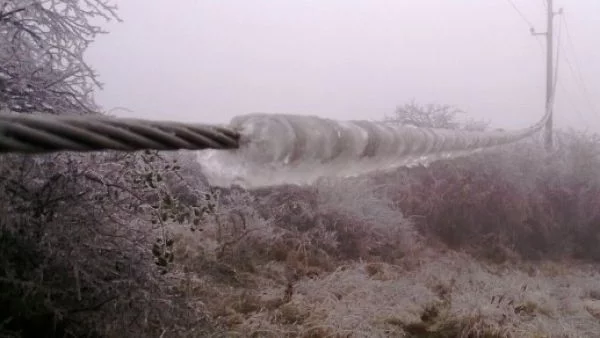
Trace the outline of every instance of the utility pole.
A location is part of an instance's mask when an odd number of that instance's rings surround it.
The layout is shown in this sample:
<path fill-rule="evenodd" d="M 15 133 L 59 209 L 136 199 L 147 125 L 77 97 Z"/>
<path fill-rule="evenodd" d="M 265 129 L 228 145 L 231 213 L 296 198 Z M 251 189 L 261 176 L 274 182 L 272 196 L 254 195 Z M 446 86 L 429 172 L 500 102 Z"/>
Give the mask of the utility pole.
<path fill-rule="evenodd" d="M 544 136 L 544 143 L 547 150 L 551 150 L 553 146 L 553 99 L 554 95 L 553 74 L 553 20 L 555 15 L 563 13 L 561 8 L 558 13 L 555 13 L 553 9 L 553 0 L 547 0 L 547 29 L 545 33 L 536 33 L 532 27 L 531 31 L 532 35 L 546 35 L 546 94 L 545 111 L 550 113 L 545 127 Z"/>

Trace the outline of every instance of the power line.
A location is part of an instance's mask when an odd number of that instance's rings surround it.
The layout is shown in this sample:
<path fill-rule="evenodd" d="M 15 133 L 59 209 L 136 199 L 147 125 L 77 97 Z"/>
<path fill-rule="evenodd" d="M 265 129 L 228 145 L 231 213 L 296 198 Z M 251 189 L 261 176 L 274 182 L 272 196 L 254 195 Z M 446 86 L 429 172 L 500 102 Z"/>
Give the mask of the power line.
<path fill-rule="evenodd" d="M 551 2 L 547 0 L 543 0 L 543 6 L 548 12 L 549 18 L 547 27 L 548 31 L 545 33 L 536 33 L 534 28 L 531 22 L 516 5 L 513 0 L 507 0 L 511 6 L 529 27 L 534 36 L 538 37 L 542 35 L 546 36 L 548 46 L 544 47 L 541 41 L 537 39 L 538 44 L 542 50 L 546 49 L 546 53 L 551 60 L 552 56 L 556 55 L 556 62 L 552 68 L 546 69 L 549 76 L 550 82 L 547 83 L 547 105 L 551 104 L 548 100 L 548 92 L 552 92 L 551 97 L 555 96 L 557 84 L 561 87 L 570 103 L 576 113 L 583 121 L 587 121 L 578 107 L 570 94 L 562 83 L 558 84 L 559 63 L 561 55 L 567 65 L 578 86 L 590 107 L 598 116 L 600 114 L 592 102 L 584 80 L 578 60 L 576 56 L 572 38 L 562 9 L 557 12 L 553 12 Z M 553 39 L 552 34 L 552 19 L 556 14 L 560 14 L 561 20 L 558 28 L 557 45 L 554 49 L 550 47 Z M 574 56 L 575 67 L 574 68 L 563 45 L 562 31 L 563 29 L 563 24 L 567 41 Z"/>
<path fill-rule="evenodd" d="M 575 74 L 574 68 L 569 59 L 567 52 L 564 48 L 563 43 L 564 39 L 561 39 L 562 35 L 562 24 L 565 23 L 562 19 L 559 25 L 558 30 L 556 53 L 556 61 L 554 73 L 555 79 L 554 77 L 553 92 L 556 93 L 557 82 L 560 87 L 564 95 L 567 99 L 572 110 L 575 112 L 579 119 L 585 123 L 589 123 L 589 120 L 585 117 L 576 101 L 571 94 L 564 85 L 562 81 L 560 82 L 557 81 L 559 71 L 558 67 L 561 57 L 567 65 L 574 79 L 574 80 L 578 80 Z M 571 38 L 565 25 L 564 29 L 567 35 L 567 39 Z M 591 103 L 588 96 L 586 96 L 587 101 L 591 106 Z M 543 46 L 540 44 L 543 53 Z M 562 16 L 563 12 L 561 12 L 561 20 Z"/>
<path fill-rule="evenodd" d="M 546 0 L 547 13 L 546 32 L 544 33 L 537 33 L 532 23 L 523 13 L 512 0 L 507 0 L 508 2 L 521 18 L 529 27 L 532 35 L 538 37 L 536 36 L 544 35 L 546 39 L 546 95 L 545 106 L 546 116 L 544 132 L 544 145 L 547 150 L 551 150 L 553 145 L 553 111 L 555 99 L 556 85 L 557 83 L 555 79 L 558 71 L 558 64 L 553 65 L 554 50 L 553 43 L 553 19 L 556 14 L 553 10 L 553 0 Z M 541 48 L 543 47 L 540 41 L 536 39 Z"/>
<path fill-rule="evenodd" d="M 539 38 L 539 35 L 535 35 L 537 36 L 533 36 L 537 39 L 536 40 L 542 51 L 543 52 L 545 52 L 545 48 L 542 42 Z"/>
<path fill-rule="evenodd" d="M 557 83 L 562 90 L 565 95 L 565 96 L 569 102 L 569 104 L 575 112 L 580 119 L 585 123 L 589 123 L 589 120 L 583 115 L 581 110 L 576 102 L 571 95 L 571 94 L 566 88 L 562 82 Z"/>
<path fill-rule="evenodd" d="M 533 25 L 531 22 L 516 5 L 512 0 L 507 0 L 507 1 L 511 6 L 523 20 L 529 27 L 531 32 L 534 33 L 535 30 Z M 534 34 L 535 38 L 536 36 L 536 41 L 541 48 L 544 49 L 542 42 L 539 38 L 539 34 Z M 544 0 L 545 5 L 547 8 L 547 0 Z"/>
<path fill-rule="evenodd" d="M 556 90 L 559 71 L 559 65 L 561 60 L 561 56 L 562 44 L 563 38 L 561 40 L 563 28 L 562 30 L 563 25 L 559 23 L 557 35 L 556 60 L 554 72 L 554 76 L 553 91 L 555 97 L 556 95 Z M 567 95 L 568 99 L 573 107 L 575 111 L 580 119 L 587 123 L 587 119 L 583 116 L 581 112 L 573 102 L 571 95 Z M 565 61 L 569 66 L 571 68 L 570 64 L 568 60 L 567 55 L 562 56 L 565 60 Z M 564 92 L 568 94 L 565 87 L 561 81 L 560 85 Z M 561 23 L 563 22 L 561 15 Z M 565 54 L 564 49 L 562 54 Z"/>
<path fill-rule="evenodd" d="M 559 82 L 555 79 L 554 90 L 556 92 L 557 83 L 559 88 L 561 89 L 564 95 L 569 102 L 569 104 L 580 119 L 586 123 L 589 123 L 588 119 L 582 114 L 582 111 L 577 103 L 574 99 L 571 92 L 568 91 L 563 82 Z M 545 48 L 539 39 L 536 39 L 540 48 L 540 51 L 542 54 L 545 53 Z M 558 69 L 555 69 L 555 75 L 558 74 Z M 544 3 L 546 4 L 548 3 L 544 0 Z M 567 57 L 563 55 L 563 59 Z M 558 57 L 558 49 L 557 52 L 557 59 Z M 568 60 L 564 61 L 568 63 Z M 558 76 L 556 75 L 556 79 Z"/>
<path fill-rule="evenodd" d="M 163 121 L 153 121 L 134 119 L 118 119 L 102 115 L 84 116 L 9 114 L 0 114 L 0 153 L 13 152 L 36 153 L 57 151 L 61 150 L 80 151 L 106 150 L 133 151 L 147 149 L 166 150 L 189 149 L 195 150 L 210 149 L 235 149 L 239 147 L 240 136 L 237 131 L 224 127 Z"/>
<path fill-rule="evenodd" d="M 534 28 L 534 27 L 530 20 L 527 19 L 527 18 L 522 12 L 516 5 L 512 0 L 507 0 L 507 1 L 518 14 L 523 20 L 530 28 L 532 31 Z"/>
<path fill-rule="evenodd" d="M 562 55 L 570 70 L 573 76 L 575 76 L 572 66 L 570 62 L 567 54 L 563 47 L 563 42 L 562 35 L 564 23 L 565 23 L 562 10 L 560 13 L 560 22 L 559 22 L 556 40 L 556 54 L 554 68 L 554 73 L 552 93 L 555 99 L 556 93 L 556 89 L 558 81 L 559 67 L 561 60 L 561 55 Z M 572 98 L 568 94 L 568 98 L 575 111 L 580 119 L 587 123 L 587 119 L 583 115 L 576 105 L 573 104 Z M 565 87 L 562 82 L 560 84 L 563 91 L 567 92 Z M 567 29 L 565 25 L 565 30 Z"/>
<path fill-rule="evenodd" d="M 337 121 L 311 116 L 276 114 L 251 114 L 235 117 L 228 126 L 214 126 L 199 124 L 187 124 L 176 122 L 117 118 L 100 115 L 71 116 L 67 115 L 0 113 L 0 153 L 46 153 L 60 151 L 72 151 L 81 152 L 107 150 L 134 151 L 147 149 L 164 150 L 176 150 L 180 149 L 199 150 L 207 149 L 230 150 L 246 147 L 250 142 L 261 142 L 261 146 L 251 151 L 250 155 L 258 156 L 256 164 L 273 164 L 284 160 L 288 166 L 298 165 L 300 161 L 315 159 L 316 153 L 320 160 L 332 162 L 340 160 L 347 161 L 346 153 L 337 151 L 332 155 L 329 151 L 315 153 L 311 146 L 321 147 L 326 146 L 336 149 L 363 138 L 365 132 L 370 140 L 374 139 L 382 140 L 352 159 L 359 160 L 374 157 L 420 156 L 439 153 L 460 154 L 469 151 L 512 143 L 533 136 L 543 129 L 550 114 L 549 109 L 541 120 L 527 128 L 503 132 L 455 132 L 439 129 L 385 126 L 381 123 L 366 121 Z M 328 144 L 323 144 L 318 135 L 341 135 Z M 385 128 L 392 138 L 382 137 L 380 128 Z M 340 126 L 349 124 L 354 127 L 340 133 Z M 289 134 L 290 127 L 298 134 L 282 138 L 277 136 Z M 270 155 L 265 152 L 284 148 L 285 151 Z M 271 139 L 266 139 L 265 129 L 272 135 Z M 257 123 L 265 128 L 252 128 Z M 403 142 L 409 147 L 396 147 Z M 441 136 L 444 142 L 436 142 Z M 305 151 L 298 152 L 300 145 Z"/>
<path fill-rule="evenodd" d="M 571 50 L 573 56 L 573 60 L 575 64 L 575 69 L 578 71 L 572 75 L 577 77 L 581 84 L 587 92 L 587 89 L 585 85 L 585 81 L 583 81 L 583 78 L 576 53 L 576 50 L 574 46 L 573 40 L 571 37 L 570 30 L 569 30 L 567 22 L 564 16 L 561 19 L 561 23 L 565 26 L 565 30 L 567 34 L 567 40 Z"/>
<path fill-rule="evenodd" d="M 581 90 L 583 95 L 591 109 L 596 115 L 600 115 L 595 104 L 592 101 L 585 81 L 582 74 L 580 64 L 578 61 L 577 55 L 567 22 L 563 14 L 561 17 L 561 22 L 565 27 L 567 38 L 568 44 L 571 50 L 573 57 L 574 67 L 567 56 L 564 61 L 568 64 L 569 69 Z"/>

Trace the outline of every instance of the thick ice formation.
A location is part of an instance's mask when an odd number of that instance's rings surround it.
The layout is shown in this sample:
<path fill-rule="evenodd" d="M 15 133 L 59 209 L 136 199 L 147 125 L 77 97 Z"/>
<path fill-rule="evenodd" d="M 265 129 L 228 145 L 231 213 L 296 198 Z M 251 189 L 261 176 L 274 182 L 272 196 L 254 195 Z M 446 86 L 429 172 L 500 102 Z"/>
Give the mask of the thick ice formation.
<path fill-rule="evenodd" d="M 246 187 L 256 187 L 283 184 L 310 184 L 322 177 L 345 177 L 361 175 L 370 172 L 420 164 L 426 165 L 435 160 L 468 155 L 483 149 L 517 141 L 533 134 L 542 128 L 547 116 L 535 125 L 523 130 L 508 132 L 477 132 L 392 125 L 382 122 L 358 121 L 337 121 L 311 116 L 260 114 L 252 114 L 235 117 L 229 127 L 239 130 L 242 136 L 240 149 L 231 151 L 213 150 L 199 152 L 199 159 L 211 184 L 221 186 L 240 185 Z"/>

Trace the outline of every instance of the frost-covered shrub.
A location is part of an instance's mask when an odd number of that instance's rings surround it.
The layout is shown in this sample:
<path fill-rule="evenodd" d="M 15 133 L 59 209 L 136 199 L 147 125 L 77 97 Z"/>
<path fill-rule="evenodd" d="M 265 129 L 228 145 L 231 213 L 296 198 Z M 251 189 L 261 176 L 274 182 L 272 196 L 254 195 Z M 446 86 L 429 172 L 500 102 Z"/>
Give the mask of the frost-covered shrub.
<path fill-rule="evenodd" d="M 508 259 L 512 252 L 529 259 L 571 257 L 598 260 L 600 256 L 597 246 L 600 211 L 596 206 L 600 203 L 600 145 L 597 136 L 571 132 L 558 134 L 559 144 L 553 153 L 547 154 L 539 143 L 530 141 L 477 155 L 455 160 L 434 163 L 428 168 L 401 169 L 394 173 L 379 177 L 379 183 L 385 184 L 395 203 L 409 216 L 419 216 L 422 221 L 417 229 L 427 236 L 435 236 L 453 248 L 467 248 L 491 258 L 502 260 Z"/>

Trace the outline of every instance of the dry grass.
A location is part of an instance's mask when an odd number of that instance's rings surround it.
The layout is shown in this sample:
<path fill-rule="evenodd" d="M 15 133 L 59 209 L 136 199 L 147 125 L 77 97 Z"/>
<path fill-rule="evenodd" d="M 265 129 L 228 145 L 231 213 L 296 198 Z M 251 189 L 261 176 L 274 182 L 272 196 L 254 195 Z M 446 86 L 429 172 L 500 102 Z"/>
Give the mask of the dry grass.
<path fill-rule="evenodd" d="M 285 281 L 285 263 L 270 263 L 260 267 L 247 282 L 231 288 L 215 282 L 197 280 L 192 283 L 204 293 L 211 288 L 215 293 L 207 296 L 215 309 L 207 309 L 228 328 L 228 335 L 243 337 L 383 337 L 574 337 L 591 336 L 600 329 L 600 301 L 596 300 L 598 293 L 597 280 L 600 274 L 595 267 L 579 263 L 572 263 L 560 274 L 546 266 L 528 265 L 510 269 L 479 262 L 467 254 L 451 253 L 436 253 L 427 248 L 411 257 L 404 257 L 404 266 L 385 263 L 355 262 L 340 266 L 333 271 L 316 277 L 303 277 L 291 284 Z"/>

